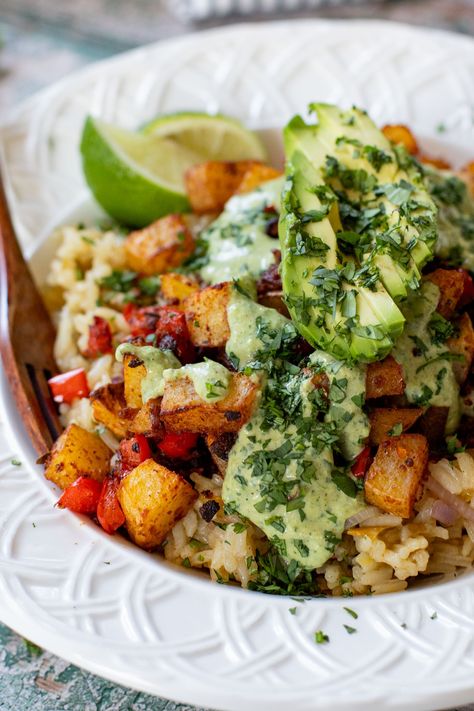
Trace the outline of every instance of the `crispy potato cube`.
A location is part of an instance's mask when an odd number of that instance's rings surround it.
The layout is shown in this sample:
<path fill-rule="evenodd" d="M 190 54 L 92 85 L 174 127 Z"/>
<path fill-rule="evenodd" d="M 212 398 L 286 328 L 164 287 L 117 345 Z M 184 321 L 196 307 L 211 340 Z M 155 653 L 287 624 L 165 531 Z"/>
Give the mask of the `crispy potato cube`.
<path fill-rule="evenodd" d="M 405 389 L 405 385 L 402 366 L 391 356 L 387 356 L 384 360 L 376 362 L 370 363 L 367 368 L 366 375 L 366 399 L 372 399 L 385 396 L 402 395 Z"/>
<path fill-rule="evenodd" d="M 125 437 L 130 429 L 130 423 L 135 411 L 131 414 L 127 412 L 127 407 L 124 395 L 124 383 L 112 383 L 96 389 L 90 394 L 90 398 L 92 406 L 93 416 L 96 421 L 102 424 L 114 434 L 117 438 L 121 439 Z"/>
<path fill-rule="evenodd" d="M 142 380 L 147 374 L 146 368 L 143 362 L 136 356 L 130 353 L 125 353 L 123 359 L 124 381 L 124 394 L 127 407 L 134 408 L 141 408 L 143 404 L 141 390 L 141 384 Z"/>
<path fill-rule="evenodd" d="M 129 428 L 130 432 L 138 434 L 142 434 L 149 437 L 161 435 L 164 429 L 160 419 L 161 398 L 149 399 L 136 413 L 130 423 Z"/>
<path fill-rule="evenodd" d="M 64 489 L 71 485 L 79 476 L 86 476 L 102 482 L 110 468 L 110 460 L 112 453 L 99 436 L 84 429 L 76 424 L 70 424 L 54 444 L 45 464 L 45 477 L 61 488 Z"/>
<path fill-rule="evenodd" d="M 246 172 L 256 165 L 262 165 L 259 161 L 246 160 L 244 161 L 210 161 L 193 166 L 186 172 L 185 177 L 186 192 L 194 212 L 200 214 L 221 212 L 226 202 L 237 190 Z"/>
<path fill-rule="evenodd" d="M 391 514 L 405 518 L 409 518 L 413 513 L 413 509 L 428 462 L 428 441 L 423 435 L 415 434 L 403 434 L 398 437 L 393 437 L 384 441 L 379 447 L 373 462 L 368 471 L 365 481 L 365 497 L 368 502 Z"/>
<path fill-rule="evenodd" d="M 438 286 L 440 293 L 437 310 L 445 319 L 451 319 L 457 307 L 457 305 L 463 293 L 465 280 L 462 272 L 452 269 L 437 269 L 426 276 L 426 279 Z"/>
<path fill-rule="evenodd" d="M 200 290 L 199 284 L 195 278 L 187 275 L 169 272 L 161 276 L 161 294 L 170 303 L 179 305 L 189 296 Z"/>
<path fill-rule="evenodd" d="M 177 214 L 170 214 L 154 222 L 147 227 L 130 233 L 125 242 L 125 251 L 127 263 L 130 269 L 146 275 L 160 274 L 180 266 L 193 252 L 195 243 L 192 235 L 188 228 L 184 216 Z"/>
<path fill-rule="evenodd" d="M 193 432 L 205 434 L 231 432 L 237 432 L 247 421 L 251 415 L 257 391 L 257 385 L 248 377 L 239 373 L 234 373 L 232 378 L 228 394 L 221 400 L 213 403 L 207 402 L 200 398 L 195 390 L 191 379 L 186 377 L 166 383 L 161 406 L 161 418 L 166 429 L 173 432 Z"/>
<path fill-rule="evenodd" d="M 250 192 L 256 188 L 261 184 L 267 181 L 273 180 L 282 175 L 282 171 L 277 170 L 270 166 L 262 164 L 256 163 L 245 172 L 239 185 L 236 192 L 240 194 Z"/>
<path fill-rule="evenodd" d="M 225 345 L 230 336 L 230 330 L 227 317 L 227 307 L 229 302 L 232 286 L 230 282 L 223 282 L 216 285 L 207 287 L 187 298 L 183 304 L 186 314 L 187 325 L 192 343 L 198 347 L 221 347 Z"/>
<path fill-rule="evenodd" d="M 442 170 L 446 170 L 451 169 L 451 164 L 445 160 L 441 158 L 437 158 L 429 156 L 422 154 L 418 158 L 421 163 L 431 165 L 437 168 Z"/>
<path fill-rule="evenodd" d="M 459 332 L 457 336 L 448 339 L 447 344 L 448 348 L 451 353 L 463 356 L 463 360 L 457 361 L 453 361 L 453 369 L 457 381 L 461 384 L 465 382 L 470 371 L 474 356 L 474 330 L 471 319 L 467 313 L 464 313 L 459 320 L 458 324 Z"/>
<path fill-rule="evenodd" d="M 409 128 L 404 125 L 385 125 L 382 129 L 382 131 L 388 140 L 395 144 L 402 144 L 410 154 L 415 155 L 418 151 L 418 146 L 415 137 Z"/>
<path fill-rule="evenodd" d="M 459 174 L 460 178 L 465 181 L 472 196 L 474 197 L 474 161 L 471 161 L 462 168 Z"/>
<path fill-rule="evenodd" d="M 177 521 L 184 517 L 198 497 L 197 493 L 187 481 L 176 473 L 157 463 L 152 459 L 148 459 L 135 468 L 123 478 L 118 489 L 117 494 L 125 519 L 128 532 L 132 540 L 141 547 L 147 549 L 153 549 L 161 544 Z"/>
<path fill-rule="evenodd" d="M 449 413 L 449 406 L 430 406 L 425 411 L 418 421 L 417 427 L 418 431 L 426 437 L 431 448 L 435 450 L 445 443 L 445 431 Z"/>
<path fill-rule="evenodd" d="M 374 445 L 378 445 L 383 441 L 390 437 L 393 429 L 396 425 L 402 426 L 402 432 L 408 430 L 424 412 L 421 408 L 375 408 L 370 414 L 369 418 L 371 427 L 369 437 L 370 444 Z"/>
<path fill-rule="evenodd" d="M 236 433 L 231 432 L 220 434 L 208 434 L 205 438 L 206 444 L 213 460 L 217 467 L 219 472 L 224 476 L 226 471 L 229 453 L 236 440 Z"/>

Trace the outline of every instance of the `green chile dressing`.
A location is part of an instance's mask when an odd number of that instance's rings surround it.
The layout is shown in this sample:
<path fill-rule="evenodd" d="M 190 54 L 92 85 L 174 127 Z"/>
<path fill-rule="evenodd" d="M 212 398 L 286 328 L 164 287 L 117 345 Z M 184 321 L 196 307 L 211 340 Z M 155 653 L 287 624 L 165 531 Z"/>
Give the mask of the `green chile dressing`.
<path fill-rule="evenodd" d="M 121 343 L 116 350 L 116 359 L 122 363 L 125 354 L 131 354 L 144 363 L 146 374 L 141 383 L 141 390 L 142 398 L 144 403 L 153 398 L 159 397 L 163 395 L 165 381 L 163 375 L 165 370 L 170 369 L 177 369 L 181 368 L 181 364 L 171 351 L 158 349 L 152 346 L 139 346 L 129 343 Z"/>
<path fill-rule="evenodd" d="M 249 274 L 255 278 L 264 270 L 274 263 L 273 250 L 280 247 L 278 241 L 267 235 L 265 229 L 270 215 L 263 213 L 264 207 L 273 206 L 279 211 L 282 178 L 263 183 L 257 190 L 247 194 L 234 196 L 227 203 L 224 211 L 202 234 L 202 238 L 208 243 L 207 262 L 200 271 L 201 277 L 211 285 L 224 281 L 230 281 Z"/>
<path fill-rule="evenodd" d="M 168 369 L 163 372 L 163 378 L 165 382 L 185 378 L 189 378 L 192 382 L 197 395 L 206 402 L 216 402 L 225 398 L 228 393 L 232 375 L 229 370 L 222 365 L 207 358 L 202 362 L 186 365 L 177 369 Z"/>
<path fill-rule="evenodd" d="M 436 406 L 449 406 L 449 411 L 446 427 L 446 434 L 452 434 L 458 426 L 461 412 L 460 390 L 453 371 L 452 362 L 449 358 L 449 351 L 445 343 L 434 343 L 432 330 L 430 324 L 435 313 L 439 297 L 439 288 L 430 281 L 424 281 L 421 286 L 420 291 L 409 298 L 402 307 L 406 320 L 404 333 L 398 338 L 392 351 L 393 357 L 402 365 L 406 387 L 405 394 L 409 402 L 423 407 Z"/>

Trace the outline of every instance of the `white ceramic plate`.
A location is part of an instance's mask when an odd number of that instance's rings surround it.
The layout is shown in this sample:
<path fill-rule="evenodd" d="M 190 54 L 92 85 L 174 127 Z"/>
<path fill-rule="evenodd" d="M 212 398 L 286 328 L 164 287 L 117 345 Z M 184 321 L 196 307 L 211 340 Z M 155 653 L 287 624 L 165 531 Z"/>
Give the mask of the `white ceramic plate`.
<path fill-rule="evenodd" d="M 470 575 L 452 582 L 378 598 L 309 601 L 303 604 L 210 583 L 202 576 L 175 568 L 117 538 L 110 538 L 91 523 L 53 507 L 57 494 L 44 480 L 2 380 L 2 423 L 0 427 L 0 619 L 31 640 L 78 665 L 125 685 L 189 703 L 227 710 L 304 711 L 343 709 L 431 709 L 457 705 L 474 699 L 474 578 Z M 378 122 L 406 122 L 425 137 L 426 148 L 439 142 L 438 126 L 444 126 L 442 153 L 458 161 L 474 157 L 474 43 L 465 38 L 381 22 L 302 22 L 238 26 L 140 49 L 91 67 L 40 94 L 18 109 L 0 130 L 0 142 L 8 174 L 11 203 L 22 243 L 29 254 L 49 225 L 91 213 L 79 166 L 78 137 L 87 111 L 131 128 L 162 112 L 188 108 L 231 113 L 255 127 L 282 125 L 295 112 L 303 112 L 311 99 L 363 105 Z M 315 645 L 313 633 L 321 628 L 331 637 L 328 645 Z M 342 609 L 348 604 L 360 614 L 356 622 Z M 357 627 L 357 634 L 347 635 L 343 623 Z M 15 457 L 24 463 L 19 467 L 10 463 Z"/>

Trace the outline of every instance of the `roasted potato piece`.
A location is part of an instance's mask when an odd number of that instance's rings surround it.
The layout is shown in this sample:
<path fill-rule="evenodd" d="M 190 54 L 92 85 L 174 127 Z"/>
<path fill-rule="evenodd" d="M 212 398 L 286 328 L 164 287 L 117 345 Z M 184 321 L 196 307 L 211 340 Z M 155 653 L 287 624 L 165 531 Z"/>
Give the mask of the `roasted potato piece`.
<path fill-rule="evenodd" d="M 198 347 L 221 347 L 225 345 L 230 336 L 230 331 L 227 316 L 227 307 L 229 302 L 232 286 L 231 282 L 223 282 L 216 285 L 207 287 L 187 298 L 183 304 L 186 314 L 187 325 L 192 343 Z"/>
<path fill-rule="evenodd" d="M 197 498 L 197 493 L 189 483 L 179 475 L 152 460 L 148 459 L 135 468 L 123 478 L 117 491 L 117 496 L 124 514 L 128 532 L 132 540 L 141 547 L 147 549 L 152 549 L 160 545 L 176 522 L 185 516 Z"/>
<path fill-rule="evenodd" d="M 205 439 L 208 448 L 210 452 L 211 456 L 219 471 L 223 475 L 225 475 L 229 453 L 236 440 L 236 434 L 232 432 L 229 432 L 218 435 L 214 434 L 208 434 Z"/>
<path fill-rule="evenodd" d="M 458 321 L 459 334 L 447 340 L 447 347 L 451 353 L 463 356 L 463 360 L 457 361 L 453 361 L 453 368 L 457 381 L 461 384 L 465 382 L 470 371 L 474 356 L 474 330 L 471 319 L 467 313 L 464 313 Z"/>
<path fill-rule="evenodd" d="M 136 413 L 129 425 L 129 431 L 133 433 L 146 435 L 150 437 L 155 436 L 162 435 L 164 430 L 160 418 L 161 398 L 149 399 Z"/>
<path fill-rule="evenodd" d="M 130 429 L 130 424 L 135 412 L 131 414 L 127 413 L 127 407 L 124 395 L 124 383 L 112 383 L 96 389 L 90 395 L 94 419 L 109 429 L 117 438 L 122 439 L 125 437 Z"/>
<path fill-rule="evenodd" d="M 378 445 L 392 435 L 393 428 L 401 425 L 402 429 L 398 434 L 409 429 L 423 413 L 422 408 L 375 408 L 370 414 L 370 427 L 369 442 L 373 445 Z"/>
<path fill-rule="evenodd" d="M 474 196 L 474 161 L 471 161 L 462 168 L 458 176 L 465 181 L 472 196 Z"/>
<path fill-rule="evenodd" d="M 127 263 L 130 269 L 146 275 L 160 274 L 178 267 L 192 254 L 195 244 L 193 237 L 182 215 L 176 214 L 170 214 L 154 222 L 147 227 L 130 233 L 125 242 L 125 251 Z"/>
<path fill-rule="evenodd" d="M 136 356 L 130 353 L 126 353 L 123 358 L 124 378 L 124 394 L 127 407 L 134 408 L 141 408 L 143 404 L 141 390 L 141 384 L 142 380 L 147 374 L 146 368 L 143 362 Z"/>
<path fill-rule="evenodd" d="M 102 482 L 109 471 L 112 453 L 99 436 L 84 429 L 76 424 L 70 424 L 54 444 L 45 464 L 45 477 L 64 490 L 80 476 L 86 476 Z"/>
<path fill-rule="evenodd" d="M 288 318 L 290 318 L 289 312 L 286 305 L 283 300 L 283 291 L 271 291 L 261 295 L 258 299 L 259 303 L 269 308 L 273 308 L 281 314 Z"/>
<path fill-rule="evenodd" d="M 232 379 L 227 397 L 214 403 L 206 402 L 198 396 L 190 379 L 186 377 L 166 383 L 161 406 L 161 418 L 166 429 L 173 432 L 196 432 L 204 434 L 221 434 L 225 432 L 237 432 L 251 416 L 257 390 L 256 384 L 248 377 L 240 373 L 232 374 Z"/>
<path fill-rule="evenodd" d="M 382 131 L 388 140 L 395 144 L 402 144 L 410 154 L 414 155 L 418 153 L 418 146 L 415 137 L 409 128 L 404 125 L 385 125 L 382 129 Z"/>
<path fill-rule="evenodd" d="M 440 293 L 437 310 L 445 319 L 451 319 L 456 309 L 458 303 L 463 293 L 465 280 L 462 272 L 452 269 L 437 269 L 426 276 L 426 279 L 437 285 L 440 291 Z"/>
<path fill-rule="evenodd" d="M 200 214 L 221 212 L 226 202 L 237 190 L 245 174 L 254 166 L 262 164 L 258 161 L 247 160 L 243 161 L 210 161 L 190 167 L 185 175 L 186 192 L 194 212 Z"/>
<path fill-rule="evenodd" d="M 428 441 L 423 435 L 415 434 L 401 434 L 403 435 L 385 440 L 379 447 L 373 462 L 368 471 L 365 481 L 365 497 L 368 502 L 391 514 L 405 518 L 409 518 L 413 513 L 413 506 L 416 500 L 419 488 L 428 463 Z"/>
<path fill-rule="evenodd" d="M 451 164 L 441 158 L 437 158 L 429 156 L 422 154 L 418 158 L 421 163 L 431 165 L 439 169 L 443 170 L 447 170 L 451 168 Z"/>
<path fill-rule="evenodd" d="M 402 366 L 391 356 L 387 356 L 384 360 L 376 362 L 370 363 L 367 368 L 366 377 L 366 399 L 373 399 L 385 396 L 402 395 L 405 389 L 405 385 Z"/>
<path fill-rule="evenodd" d="M 436 450 L 445 445 L 445 432 L 449 411 L 449 406 L 430 406 L 423 414 L 418 421 L 417 428 L 427 439 L 431 449 Z"/>
<path fill-rule="evenodd" d="M 161 276 L 161 294 L 169 303 L 180 305 L 186 298 L 199 290 L 199 285 L 196 279 L 193 277 L 182 274 L 169 272 Z"/>
<path fill-rule="evenodd" d="M 250 192 L 256 188 L 262 183 L 276 178 L 282 175 L 282 171 L 277 170 L 270 166 L 262 164 L 256 163 L 245 172 L 239 185 L 236 192 L 240 194 L 243 193 Z"/>

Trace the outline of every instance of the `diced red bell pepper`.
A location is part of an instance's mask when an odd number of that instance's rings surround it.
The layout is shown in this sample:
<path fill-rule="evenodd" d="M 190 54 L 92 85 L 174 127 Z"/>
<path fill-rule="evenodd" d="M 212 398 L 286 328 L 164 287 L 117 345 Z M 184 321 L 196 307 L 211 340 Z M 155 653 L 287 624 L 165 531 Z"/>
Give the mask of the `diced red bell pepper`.
<path fill-rule="evenodd" d="M 129 471 L 151 457 L 151 449 L 145 436 L 141 434 L 139 434 L 127 439 L 123 439 L 120 443 L 119 451 L 121 456 L 122 466 L 122 471 Z"/>
<path fill-rule="evenodd" d="M 369 446 L 366 446 L 359 454 L 351 468 L 352 474 L 356 477 L 363 477 L 367 471 L 370 465 L 371 461 L 371 450 Z"/>
<path fill-rule="evenodd" d="M 100 524 L 107 533 L 112 534 L 125 523 L 125 517 L 121 508 L 117 495 L 117 491 L 120 481 L 117 477 L 107 477 L 103 483 L 101 492 L 97 508 L 97 517 Z"/>
<path fill-rule="evenodd" d="M 66 508 L 77 513 L 86 514 L 92 514 L 96 513 L 98 504 L 102 489 L 102 483 L 85 476 L 80 476 L 74 483 L 65 489 L 57 504 L 61 508 Z"/>
<path fill-rule="evenodd" d="M 101 317 L 94 316 L 94 321 L 89 327 L 89 331 L 88 344 L 86 354 L 89 357 L 95 357 L 113 352 L 112 335 L 110 325 L 107 320 Z"/>
<path fill-rule="evenodd" d="M 88 397 L 89 393 L 89 389 L 85 372 L 83 367 L 60 374 L 49 379 L 48 382 L 54 401 L 58 403 L 65 403 L 70 404 L 74 399 Z"/>
<path fill-rule="evenodd" d="M 174 433 L 168 432 L 158 444 L 158 447 L 163 454 L 172 458 L 186 458 L 196 446 L 198 438 L 198 434 L 184 432 L 182 433 Z"/>
<path fill-rule="evenodd" d="M 458 303 L 458 306 L 462 307 L 467 305 L 474 301 L 474 281 L 470 274 L 467 270 L 463 269 L 457 270 L 462 273 L 464 277 L 464 281 L 463 290 L 461 297 Z"/>
<path fill-rule="evenodd" d="M 130 304 L 125 307 L 123 314 L 130 326 L 132 336 L 145 338 L 155 334 L 155 346 L 173 351 L 182 363 L 188 363 L 195 360 L 195 349 L 191 341 L 187 326 L 185 314 L 171 306 L 152 306 L 138 308 Z"/>

